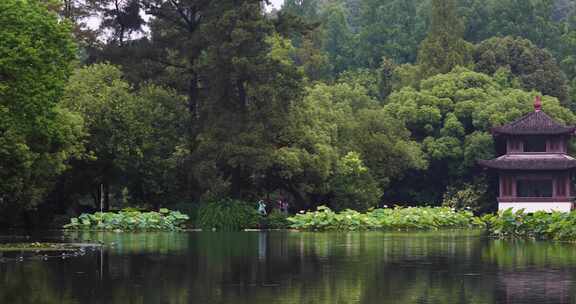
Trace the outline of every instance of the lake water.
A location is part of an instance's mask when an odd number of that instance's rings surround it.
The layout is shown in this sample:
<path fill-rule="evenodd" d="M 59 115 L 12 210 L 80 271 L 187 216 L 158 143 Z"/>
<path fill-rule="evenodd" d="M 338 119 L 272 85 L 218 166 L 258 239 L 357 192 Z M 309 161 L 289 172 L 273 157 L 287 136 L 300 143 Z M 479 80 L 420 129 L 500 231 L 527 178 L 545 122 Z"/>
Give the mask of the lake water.
<path fill-rule="evenodd" d="M 39 237 L 46 240 L 61 239 L 78 242 L 100 241 L 107 245 L 101 249 L 88 250 L 84 256 L 21 260 L 5 253 L 0 263 L 0 304 L 51 304 L 90 303 L 133 304 L 157 303 L 256 304 L 311 303 L 318 304 L 387 303 L 576 303 L 576 245 L 545 242 L 515 242 L 491 240 L 472 232 L 396 233 L 372 232 L 360 233 L 237 232 L 133 233 L 55 233 Z"/>

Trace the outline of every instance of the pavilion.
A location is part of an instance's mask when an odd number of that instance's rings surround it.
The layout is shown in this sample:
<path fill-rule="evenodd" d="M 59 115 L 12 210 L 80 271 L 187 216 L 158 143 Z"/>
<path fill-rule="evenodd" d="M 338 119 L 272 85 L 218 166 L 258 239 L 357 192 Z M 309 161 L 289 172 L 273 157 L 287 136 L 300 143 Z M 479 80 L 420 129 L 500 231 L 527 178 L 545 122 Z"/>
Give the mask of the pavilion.
<path fill-rule="evenodd" d="M 495 170 L 499 178 L 499 187 L 498 206 L 499 210 L 505 210 L 512 207 L 514 210 L 523 209 L 527 212 L 544 211 L 571 211 L 574 206 L 574 186 L 572 182 L 572 178 L 576 164 L 576 159 L 567 154 L 568 142 L 575 132 L 576 126 L 566 126 L 555 121 L 541 110 L 542 104 L 540 97 L 536 97 L 534 104 L 534 112 L 529 113 L 510 123 L 491 130 L 497 144 L 505 146 L 505 154 L 495 159 L 489 160 L 480 160 L 479 164 L 485 168 Z"/>

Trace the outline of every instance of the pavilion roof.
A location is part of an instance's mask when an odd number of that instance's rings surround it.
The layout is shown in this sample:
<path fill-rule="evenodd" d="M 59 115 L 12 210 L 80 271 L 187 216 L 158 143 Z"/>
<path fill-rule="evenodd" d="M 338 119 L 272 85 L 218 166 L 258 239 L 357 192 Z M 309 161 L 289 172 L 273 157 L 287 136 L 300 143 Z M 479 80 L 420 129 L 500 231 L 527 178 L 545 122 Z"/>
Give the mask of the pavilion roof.
<path fill-rule="evenodd" d="M 492 128 L 492 132 L 496 134 L 515 135 L 552 135 L 571 134 L 576 131 L 576 126 L 566 126 L 557 122 L 544 112 L 538 110 L 527 114 L 516 120 L 508 124 L 498 127 Z"/>
<path fill-rule="evenodd" d="M 576 159 L 566 154 L 537 154 L 510 154 L 504 155 L 492 160 L 481 160 L 477 162 L 484 167 L 493 169 L 512 170 L 566 170 L 576 168 Z"/>

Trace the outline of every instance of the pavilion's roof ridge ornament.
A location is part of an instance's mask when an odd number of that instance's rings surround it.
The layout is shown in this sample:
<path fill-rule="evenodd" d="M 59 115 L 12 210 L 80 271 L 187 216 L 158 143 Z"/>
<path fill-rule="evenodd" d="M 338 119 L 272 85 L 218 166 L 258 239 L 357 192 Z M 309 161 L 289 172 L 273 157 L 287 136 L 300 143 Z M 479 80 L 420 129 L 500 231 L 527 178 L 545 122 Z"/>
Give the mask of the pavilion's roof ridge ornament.
<path fill-rule="evenodd" d="M 512 122 L 502 126 L 492 128 L 491 130 L 493 134 L 514 135 L 553 135 L 572 134 L 576 130 L 576 126 L 566 126 L 556 121 L 546 114 L 542 109 L 542 101 L 539 95 L 534 100 L 534 112 L 529 113 Z"/>
<path fill-rule="evenodd" d="M 535 112 L 538 112 L 542 110 L 542 103 L 541 96 L 537 95 L 535 98 L 534 103 L 534 108 Z"/>

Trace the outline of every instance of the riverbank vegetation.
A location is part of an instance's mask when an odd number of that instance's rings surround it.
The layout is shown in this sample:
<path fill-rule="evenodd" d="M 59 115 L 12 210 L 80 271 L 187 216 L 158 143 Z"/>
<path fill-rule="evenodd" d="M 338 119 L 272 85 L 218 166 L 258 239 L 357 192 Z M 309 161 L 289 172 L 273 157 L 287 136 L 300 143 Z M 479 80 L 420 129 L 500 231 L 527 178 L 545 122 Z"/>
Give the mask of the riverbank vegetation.
<path fill-rule="evenodd" d="M 547 213 L 541 211 L 529 214 L 521 210 L 514 212 L 510 209 L 494 215 L 487 215 L 483 217 L 487 225 L 489 233 L 493 236 L 501 238 L 522 239 L 550 240 L 576 242 L 576 212 L 557 212 Z"/>
<path fill-rule="evenodd" d="M 126 231 L 174 231 L 181 230 L 184 226 L 185 222 L 190 219 L 188 216 L 177 211 L 173 211 L 163 208 L 156 212 L 152 211 L 148 212 L 141 212 L 137 210 L 124 210 L 117 212 L 98 212 L 91 214 L 86 213 L 82 214 L 77 218 L 72 218 L 69 224 L 64 226 L 65 229 L 80 230 L 103 230 Z"/>
<path fill-rule="evenodd" d="M 381 230 L 435 230 L 443 228 L 480 228 L 484 227 L 484 223 L 473 215 L 471 211 L 457 211 L 453 209 L 442 207 L 435 207 L 401 208 L 403 207 L 379 209 L 372 210 L 366 213 L 361 213 L 351 210 L 346 210 L 342 212 L 335 212 L 324 206 L 320 206 L 317 211 L 298 214 L 288 219 L 291 223 L 290 227 L 298 230 L 329 231 L 329 230 L 340 231 Z"/>
<path fill-rule="evenodd" d="M 258 228 L 261 218 L 255 207 L 242 201 L 225 200 L 221 201 L 208 203 L 203 205 L 198 212 L 197 222 L 197 226 L 205 230 L 217 230 L 232 231 L 253 228 Z"/>
<path fill-rule="evenodd" d="M 282 212 L 277 209 L 272 209 L 271 213 L 264 215 L 257 212 L 256 205 L 247 202 L 231 200 L 221 200 L 203 204 L 200 208 L 197 216 L 192 224 L 194 227 L 206 230 L 233 231 L 237 231 L 245 229 L 283 229 L 288 228 L 289 224 L 288 219 L 288 214 Z"/>
<path fill-rule="evenodd" d="M 109 0 L 78 1 L 50 0 L 2 0 L 0 8 L 0 226 L 57 226 L 83 213 L 137 207 L 146 210 L 172 209 L 188 213 L 201 227 L 252 227 L 252 209 L 259 200 L 290 202 L 290 213 L 325 205 L 337 213 L 349 209 L 364 212 L 394 202 L 409 202 L 404 206 L 418 206 L 417 202 L 460 209 L 468 208 L 477 214 L 495 211 L 496 178 L 478 169 L 475 160 L 493 158 L 497 149 L 489 132 L 490 128 L 507 123 L 530 111 L 534 95 L 543 95 L 545 113 L 562 123 L 576 124 L 575 26 L 576 2 L 569 0 L 502 1 L 460 0 L 286 0 L 278 10 L 265 9 L 260 0 L 174 0 L 122 0 L 111 6 Z M 224 200 L 247 203 L 229 209 L 249 219 L 240 223 L 205 206 Z M 286 220 L 277 216 L 264 226 L 286 226 Z"/>

